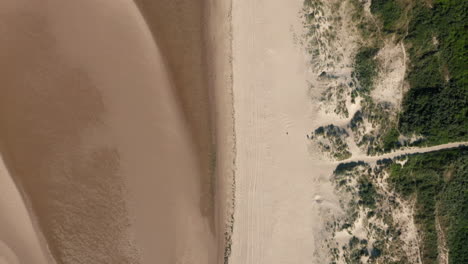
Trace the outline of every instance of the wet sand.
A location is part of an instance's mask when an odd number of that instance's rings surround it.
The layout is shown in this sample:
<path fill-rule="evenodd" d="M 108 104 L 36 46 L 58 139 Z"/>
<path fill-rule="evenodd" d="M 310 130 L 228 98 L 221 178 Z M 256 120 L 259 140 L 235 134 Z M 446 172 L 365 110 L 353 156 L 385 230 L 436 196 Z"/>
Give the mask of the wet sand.
<path fill-rule="evenodd" d="M 206 33 L 201 30 L 205 19 L 195 1 L 159 2 L 165 6 L 153 5 L 159 1 L 138 2 L 144 16 L 133 2 L 120 0 L 65 2 L 57 0 L 39 1 L 11 0 L 0 3 L 0 66 L 1 70 L 0 125 L 0 150 L 13 179 L 22 192 L 25 203 L 38 224 L 36 234 L 43 233 L 53 257 L 60 263 L 182 263 L 216 263 L 217 249 L 224 248 L 224 238 L 217 244 L 215 219 L 224 224 L 225 209 L 220 204 L 216 216 L 213 201 L 214 188 L 211 162 L 214 151 L 213 145 L 229 137 L 229 126 L 214 126 L 210 120 L 224 118 L 229 111 L 216 111 L 211 115 L 208 88 L 225 83 L 224 76 L 229 76 L 229 67 L 224 55 L 205 56 L 203 45 L 192 45 L 213 39 L 225 44 L 224 33 Z M 203 73 L 208 57 L 224 67 L 217 77 Z M 225 17 L 206 16 L 211 22 L 221 18 L 220 29 L 227 26 Z M 227 12 L 226 7 L 212 4 L 211 12 Z M 219 162 L 218 173 L 232 165 Z M 224 225 L 219 224 L 218 235 L 224 234 Z M 216 130 L 223 131 L 213 140 L 211 135 Z M 230 98 L 226 95 L 213 93 L 213 97 Z M 193 7 L 193 13 L 179 12 Z M 181 21 L 185 26 L 171 27 Z M 167 27 L 159 23 L 163 17 Z"/>
<path fill-rule="evenodd" d="M 209 33 L 206 29 L 208 21 L 205 16 L 205 9 L 209 7 L 206 0 L 157 0 L 135 0 L 143 15 L 152 34 L 157 37 L 158 46 L 162 52 L 171 79 L 174 83 L 174 90 L 183 110 L 183 117 L 188 121 L 190 135 L 194 140 L 201 168 L 200 181 L 202 183 L 201 212 L 211 220 L 213 231 L 215 227 L 213 215 L 214 205 L 214 164 L 215 154 L 213 132 L 213 117 L 211 113 L 213 109 L 207 82 L 208 75 L 206 54 L 212 53 L 206 50 L 204 36 Z"/>
<path fill-rule="evenodd" d="M 0 213 L 0 264 L 7 264 L 34 263 L 41 264 L 54 263 L 48 254 L 46 245 L 43 239 L 39 238 L 40 234 L 36 233 L 35 229 L 33 226 L 33 221 L 29 214 L 27 209 L 23 202 L 21 195 L 10 176 L 0 155 Z"/>

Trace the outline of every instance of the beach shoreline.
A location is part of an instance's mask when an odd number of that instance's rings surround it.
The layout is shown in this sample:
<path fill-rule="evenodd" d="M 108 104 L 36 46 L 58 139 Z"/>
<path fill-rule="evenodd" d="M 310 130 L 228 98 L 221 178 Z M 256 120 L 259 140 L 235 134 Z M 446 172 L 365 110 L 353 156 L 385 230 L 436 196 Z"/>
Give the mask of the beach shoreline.
<path fill-rule="evenodd" d="M 205 37 L 206 63 L 208 75 L 208 86 L 210 90 L 210 98 L 213 109 L 212 114 L 212 119 L 215 120 L 213 129 L 215 138 L 215 149 L 216 153 L 215 168 L 215 185 L 216 189 L 215 204 L 215 215 L 217 226 L 217 237 L 218 243 L 217 256 L 217 263 L 227 263 L 229 258 L 234 221 L 233 217 L 235 202 L 234 198 L 235 186 L 235 158 L 236 154 L 235 121 L 233 99 L 232 48 L 232 0 L 227 0 L 219 1 L 207 0 L 205 3 L 206 24 Z"/>

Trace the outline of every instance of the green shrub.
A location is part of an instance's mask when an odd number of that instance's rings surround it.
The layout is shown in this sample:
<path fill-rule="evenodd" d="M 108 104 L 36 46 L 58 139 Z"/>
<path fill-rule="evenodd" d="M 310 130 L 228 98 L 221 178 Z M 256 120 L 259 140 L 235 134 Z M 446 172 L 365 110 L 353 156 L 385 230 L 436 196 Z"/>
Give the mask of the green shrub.
<path fill-rule="evenodd" d="M 436 223 L 436 210 L 439 210 L 438 215 L 446 235 L 448 248 L 450 252 L 449 257 L 450 263 L 468 263 L 468 248 L 464 245 L 468 244 L 468 147 L 454 149 L 410 156 L 404 166 L 394 163 L 390 165 L 390 174 L 389 181 L 396 191 L 407 198 L 416 197 L 416 203 L 414 220 L 422 234 L 422 241 L 421 250 L 423 263 L 437 263 L 438 251 Z"/>
<path fill-rule="evenodd" d="M 377 193 L 372 183 L 368 178 L 363 176 L 359 179 L 358 184 L 358 192 L 360 200 L 359 199 L 359 204 L 372 209 L 375 209 L 376 200 L 375 200 L 378 194 Z"/>
<path fill-rule="evenodd" d="M 377 72 L 377 64 L 374 58 L 377 53 L 379 49 L 371 47 L 362 47 L 358 52 L 355 58 L 355 65 L 354 76 L 360 85 L 359 90 L 364 93 L 367 93 L 371 91 L 374 81 L 375 76 L 376 78 Z"/>
<path fill-rule="evenodd" d="M 398 21 L 402 15 L 403 11 L 402 7 L 394 0 L 373 0 L 371 4 L 371 12 L 381 17 L 383 24 L 383 30 L 389 32 L 393 32 L 397 30 L 395 25 Z"/>
<path fill-rule="evenodd" d="M 403 101 L 403 111 L 401 115 L 399 126 L 402 133 L 419 133 L 426 137 L 426 144 L 439 144 L 454 141 L 463 141 L 468 139 L 468 73 L 467 56 L 468 16 L 468 1 L 462 1 L 448 0 L 446 1 L 435 1 L 432 8 L 419 1 L 417 3 L 409 15 L 411 17 L 408 27 L 408 34 L 404 40 L 410 57 L 411 65 L 407 74 L 410 88 Z"/>
<path fill-rule="evenodd" d="M 393 129 L 392 127 L 383 138 L 383 145 L 384 151 L 389 151 L 398 146 L 399 146 L 399 142 L 398 139 L 400 134 L 397 129 L 393 127 Z"/>

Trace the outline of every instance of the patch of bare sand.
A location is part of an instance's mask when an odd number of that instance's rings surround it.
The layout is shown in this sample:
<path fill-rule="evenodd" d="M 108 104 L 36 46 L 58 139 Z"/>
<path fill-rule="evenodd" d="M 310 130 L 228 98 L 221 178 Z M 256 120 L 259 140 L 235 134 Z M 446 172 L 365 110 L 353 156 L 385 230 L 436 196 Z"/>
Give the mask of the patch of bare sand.
<path fill-rule="evenodd" d="M 293 41 L 293 33 L 300 33 L 302 27 L 299 15 L 304 1 L 258 0 L 256 1 L 233 1 L 233 81 L 237 151 L 236 164 L 235 219 L 231 258 L 229 262 L 234 264 L 293 263 L 323 263 L 326 255 L 322 239 L 326 236 L 324 228 L 328 212 L 338 210 L 338 203 L 329 180 L 334 165 L 319 158 L 310 156 L 306 136 L 319 124 L 331 122 L 331 119 L 321 119 L 317 113 L 317 106 L 310 100 L 307 81 L 309 77 L 307 56 L 301 47 L 296 46 Z"/>
<path fill-rule="evenodd" d="M 187 76 L 176 77 L 168 73 L 156 43 L 168 41 L 175 35 L 153 31 L 154 39 L 138 9 L 131 1 L 86 1 L 75 2 L 50 0 L 45 3 L 41 1 L 2 1 L 0 24 L 2 84 L 0 102 L 0 144 L 2 153 L 14 179 L 31 201 L 31 210 L 35 215 L 54 256 L 59 263 L 177 263 L 214 263 L 216 259 L 216 242 L 210 212 L 204 209 L 206 188 L 200 181 L 206 174 L 206 134 L 210 134 L 205 108 L 205 91 L 199 90 L 201 80 Z M 182 68 L 187 71 L 199 66 L 198 59 L 184 60 L 186 56 L 199 58 L 200 49 L 180 49 L 179 57 L 173 57 L 177 50 L 167 51 L 169 71 Z M 177 43 L 187 48 L 191 46 L 193 33 L 190 28 L 177 36 L 185 35 L 186 39 L 177 39 Z M 176 21 L 182 17 L 173 16 L 165 22 Z M 164 14 L 162 9 L 151 15 L 156 16 Z M 182 60 L 183 66 L 173 65 Z M 189 105 L 181 111 L 181 105 Z M 186 102 L 189 97 L 194 101 Z"/>
<path fill-rule="evenodd" d="M 404 93 L 408 85 L 405 81 L 405 77 L 407 61 L 405 48 L 402 42 L 395 44 L 393 40 L 391 41 L 387 41 L 383 47 L 379 51 L 377 55 L 377 60 L 379 63 L 379 73 L 374 88 L 371 92 L 372 99 L 377 102 L 385 102 L 390 103 L 393 108 L 399 110 L 400 108 Z"/>

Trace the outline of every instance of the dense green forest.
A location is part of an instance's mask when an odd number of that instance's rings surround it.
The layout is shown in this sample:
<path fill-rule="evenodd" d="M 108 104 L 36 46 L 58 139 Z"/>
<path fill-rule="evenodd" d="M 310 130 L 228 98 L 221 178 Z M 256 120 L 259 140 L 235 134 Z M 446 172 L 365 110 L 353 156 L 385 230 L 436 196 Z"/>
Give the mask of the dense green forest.
<path fill-rule="evenodd" d="M 352 20 L 360 31 L 362 41 L 354 59 L 352 102 L 359 96 L 361 100 L 361 108 L 352 118 L 349 126 L 358 136 L 357 146 L 367 146 L 367 153 L 371 155 L 390 151 L 403 145 L 434 145 L 460 141 L 468 141 L 468 76 L 467 49 L 468 27 L 468 0 L 371 0 L 370 10 L 373 16 L 366 15 L 364 1 L 350 0 L 353 7 Z M 414 219 L 419 233 L 422 263 L 427 264 L 439 263 L 439 255 L 440 247 L 448 249 L 449 264 L 468 263 L 468 187 L 468 147 L 458 148 L 397 158 L 398 162 L 389 159 L 377 162 L 372 172 L 359 171 L 355 168 L 368 166 L 364 162 L 360 161 L 337 165 L 334 175 L 348 174 L 356 177 L 357 194 L 357 205 L 369 209 L 366 213 L 381 213 L 385 211 L 383 201 L 388 193 L 382 192 L 375 180 L 382 176 L 381 171 L 389 172 L 388 182 L 391 189 L 404 198 L 415 203 Z M 408 63 L 405 78 L 409 85 L 409 89 L 405 91 L 401 109 L 390 108 L 379 102 L 375 101 L 371 94 L 379 74 L 383 72 L 377 53 L 390 41 L 404 45 Z M 380 130 L 374 134 L 359 133 L 365 120 Z M 376 246 L 382 250 L 382 256 L 398 256 L 398 252 Z M 386 233 L 384 238 L 396 238 L 400 235 L 398 230 L 393 233 Z M 345 186 L 347 182 L 340 178 L 336 186 Z M 392 242 L 384 242 L 388 245 L 400 243 L 396 240 Z"/>
<path fill-rule="evenodd" d="M 464 148 L 447 150 L 410 156 L 404 166 L 397 163 L 391 164 L 389 181 L 392 187 L 405 198 L 416 198 L 416 208 L 414 219 L 422 235 L 421 251 L 423 263 L 438 263 L 438 237 L 436 224 L 438 219 L 446 238 L 446 244 L 449 250 L 449 264 L 468 263 L 468 215 L 468 148 Z"/>
<path fill-rule="evenodd" d="M 404 41 L 410 61 L 410 67 L 407 73 L 407 79 L 410 85 L 410 89 L 405 96 L 399 119 L 398 130 L 404 134 L 421 134 L 426 138 L 422 143 L 431 145 L 445 143 L 452 141 L 466 141 L 468 137 L 468 75 L 467 54 L 468 18 L 468 1 L 460 0 L 437 0 L 429 1 L 415 0 L 411 1 L 395 0 L 373 0 L 371 4 L 371 12 L 382 21 L 382 29 L 385 34 L 393 34 Z"/>

